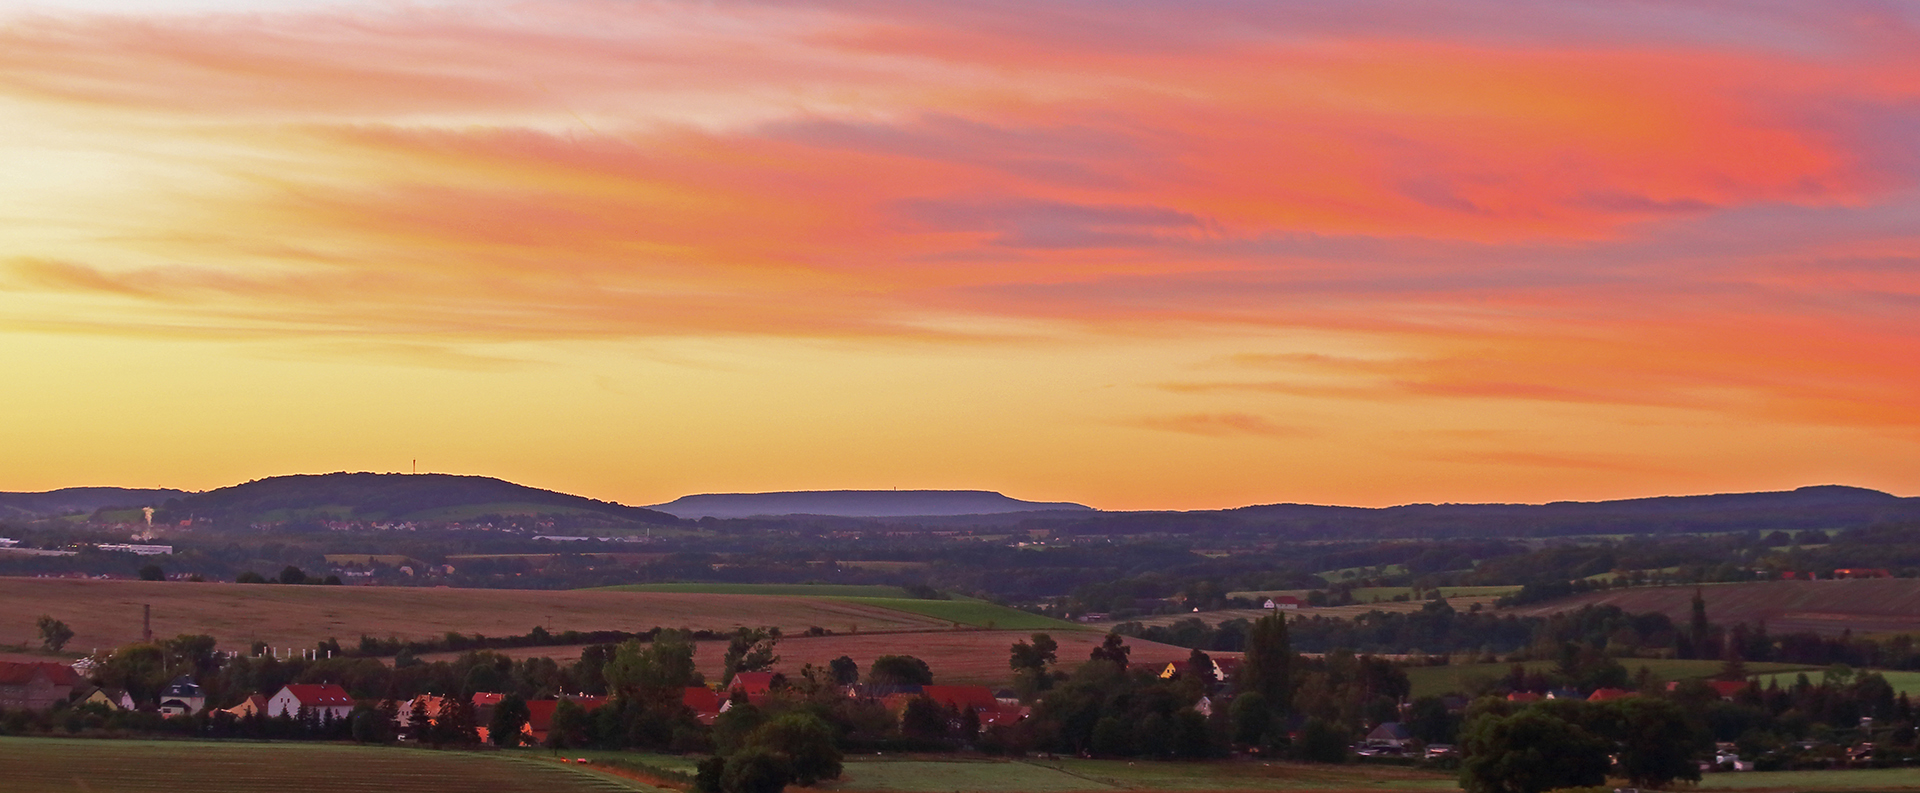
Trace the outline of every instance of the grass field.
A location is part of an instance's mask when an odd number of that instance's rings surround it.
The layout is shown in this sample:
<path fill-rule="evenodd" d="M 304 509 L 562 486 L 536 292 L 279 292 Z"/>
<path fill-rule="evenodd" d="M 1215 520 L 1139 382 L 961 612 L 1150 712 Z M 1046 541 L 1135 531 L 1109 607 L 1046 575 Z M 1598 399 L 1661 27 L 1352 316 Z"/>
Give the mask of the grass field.
<path fill-rule="evenodd" d="M 1743 790 L 1768 791 L 1879 791 L 1920 790 L 1920 771 L 1910 768 L 1889 768 L 1885 769 L 1859 769 L 1800 771 L 1722 773 L 1704 775 L 1697 788 L 1703 790 Z"/>
<path fill-rule="evenodd" d="M 1064 793 L 1071 791 L 1225 791 L 1292 790 L 1453 791 L 1458 787 L 1451 775 L 1380 766 L 1318 766 L 1288 763 L 1226 762 L 1139 762 L 1071 759 L 1008 761 L 850 758 L 841 780 L 821 786 L 825 790 L 865 793 Z"/>
<path fill-rule="evenodd" d="M 724 630 L 739 626 L 777 626 L 794 633 L 815 625 L 840 632 L 883 630 L 946 630 L 952 621 L 853 600 L 648 592 L 497 590 L 436 588 L 295 586 L 105 580 L 0 578 L 0 644 L 39 644 L 34 621 L 42 613 L 63 620 L 77 633 L 67 648 L 78 655 L 139 640 L 143 605 L 152 605 L 155 636 L 202 633 L 214 636 L 224 648 L 243 648 L 255 639 L 280 647 L 308 647 L 331 637 L 350 643 L 363 633 L 379 637 L 425 638 L 451 631 L 499 636 L 524 634 L 537 624 L 552 630 L 643 630 L 656 626 Z"/>
<path fill-rule="evenodd" d="M 1850 629 L 1854 634 L 1920 630 L 1920 579 L 1867 579 L 1863 580 L 1781 581 L 1705 585 L 1700 588 L 1710 618 L 1715 624 L 1728 625 L 1739 621 L 1754 625 L 1764 621 L 1772 634 L 1808 631 L 1834 635 Z M 1600 591 L 1512 610 L 1519 616 L 1537 616 L 1575 609 L 1588 604 L 1611 604 L 1631 613 L 1662 612 L 1683 625 L 1689 614 L 1695 586 L 1637 587 Z"/>
<path fill-rule="evenodd" d="M 493 793 L 627 793 L 659 790 L 606 774 L 547 760 L 401 748 L 334 745 L 16 738 L 0 738 L 0 787 L 10 793 L 150 793 L 190 790 L 200 793 L 252 793 L 270 790 L 323 790 L 334 793 L 462 793 L 481 789 Z"/>
<path fill-rule="evenodd" d="M 1511 669 L 1512 663 L 1493 663 L 1407 668 L 1407 673 L 1414 697 L 1461 692 L 1475 679 L 1504 677 Z M 1636 673 L 1643 665 L 1663 681 L 1710 677 L 1721 669 L 1722 662 L 1714 660 L 1648 659 L 1621 658 L 1620 663 L 1631 673 Z M 1789 683 L 1792 673 L 1808 670 L 1817 677 L 1819 668 L 1804 665 L 1773 663 L 1747 663 L 1749 671 L 1762 674 L 1787 673 Z M 1530 661 L 1523 664 L 1531 671 L 1549 670 L 1555 666 L 1554 661 Z"/>
<path fill-rule="evenodd" d="M 1018 630 L 1063 631 L 1089 631 L 1088 626 L 1030 613 L 984 601 L 970 599 L 932 600 L 908 598 L 844 597 L 836 600 L 882 608 L 894 609 L 948 622 L 973 627 Z"/>
<path fill-rule="evenodd" d="M 1904 693 L 1910 696 L 1920 696 L 1920 671 L 1870 670 L 1857 670 L 1875 672 L 1885 678 L 1897 694 Z M 1763 688 L 1776 680 L 1781 689 L 1790 687 L 1796 682 L 1797 672 L 1782 672 L 1775 674 L 1767 674 L 1755 675 Z M 1807 668 L 1806 673 L 1812 682 L 1817 683 L 1821 680 L 1822 668 Z"/>
<path fill-rule="evenodd" d="M 596 588 L 590 591 L 602 591 L 780 596 L 793 597 L 836 597 L 909 598 L 909 593 L 901 587 L 878 585 L 817 584 L 736 584 L 714 583 L 664 583 L 620 585 Z"/>

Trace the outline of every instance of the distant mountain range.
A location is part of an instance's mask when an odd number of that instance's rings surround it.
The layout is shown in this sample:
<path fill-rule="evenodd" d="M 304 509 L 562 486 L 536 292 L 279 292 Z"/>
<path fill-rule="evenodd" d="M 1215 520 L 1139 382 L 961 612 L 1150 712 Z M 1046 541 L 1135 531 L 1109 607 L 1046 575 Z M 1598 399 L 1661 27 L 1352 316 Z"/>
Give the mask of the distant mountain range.
<path fill-rule="evenodd" d="M 649 508 L 688 519 L 796 516 L 819 516 L 865 518 L 949 517 L 979 515 L 999 515 L 1042 511 L 1095 512 L 1091 507 L 1075 503 L 1022 501 L 991 491 L 963 490 L 843 490 L 691 495 Z"/>
<path fill-rule="evenodd" d="M 1296 540 L 1659 534 L 1746 530 L 1762 531 L 1849 528 L 1892 522 L 1920 522 L 1920 500 L 1849 486 L 1817 486 L 1788 491 L 1541 504 L 1418 504 L 1381 508 L 1276 504 L 1207 511 L 1109 512 L 1074 503 L 1024 501 L 986 490 L 818 491 L 693 495 L 645 508 L 585 498 L 484 477 L 425 474 L 334 473 L 275 477 L 199 493 L 111 488 L 74 488 L 43 493 L 0 493 L 0 518 L 19 519 L 152 506 L 160 510 L 155 520 L 206 519 L 219 526 L 346 520 L 363 521 L 461 521 L 487 515 L 552 515 L 595 524 L 671 525 L 702 518 L 804 521 L 826 518 L 856 523 L 878 520 L 945 528 L 1020 526 L 1068 535 L 1173 534 L 1195 536 L 1257 535 Z"/>
<path fill-rule="evenodd" d="M 90 514 L 100 509 L 112 507 L 137 507 L 160 504 L 167 499 L 188 496 L 188 492 L 168 489 L 136 489 L 105 487 L 77 487 L 44 492 L 26 493 L 0 493 L 0 518 L 31 518 L 75 514 Z"/>

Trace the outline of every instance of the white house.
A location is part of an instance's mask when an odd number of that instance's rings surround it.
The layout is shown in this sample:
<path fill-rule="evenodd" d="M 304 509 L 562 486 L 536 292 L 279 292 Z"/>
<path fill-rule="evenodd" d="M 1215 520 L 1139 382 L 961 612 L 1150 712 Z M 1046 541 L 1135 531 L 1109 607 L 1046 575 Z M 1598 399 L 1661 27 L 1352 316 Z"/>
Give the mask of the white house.
<path fill-rule="evenodd" d="M 166 716 L 189 715 L 205 710 L 205 698 L 201 689 L 190 676 L 180 676 L 173 681 L 160 693 L 160 712 Z"/>
<path fill-rule="evenodd" d="M 291 684 L 284 687 L 267 701 L 267 716 L 272 717 L 287 715 L 298 717 L 303 709 L 318 718 L 340 720 L 348 717 L 354 706 L 353 698 L 342 688 L 333 684 Z"/>

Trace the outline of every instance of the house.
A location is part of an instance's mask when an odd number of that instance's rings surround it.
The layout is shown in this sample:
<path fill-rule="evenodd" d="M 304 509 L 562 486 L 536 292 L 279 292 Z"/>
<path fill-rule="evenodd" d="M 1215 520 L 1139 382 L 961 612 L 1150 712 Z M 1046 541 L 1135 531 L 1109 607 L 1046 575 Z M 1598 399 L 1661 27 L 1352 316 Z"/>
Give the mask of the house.
<path fill-rule="evenodd" d="M 183 675 L 174 679 L 159 695 L 159 712 L 166 717 L 195 714 L 206 709 L 205 697 L 201 689 L 190 676 Z"/>
<path fill-rule="evenodd" d="M 1636 692 L 1610 687 L 1603 687 L 1597 689 L 1586 698 L 1590 702 L 1602 702 L 1609 701 L 1637 696 Z"/>
<path fill-rule="evenodd" d="M 264 717 L 267 706 L 267 698 L 261 694 L 255 693 L 249 695 L 244 701 L 233 707 L 224 709 L 225 712 L 242 719 L 258 715 Z"/>
<path fill-rule="evenodd" d="M 1833 577 L 1839 579 L 1893 578 L 1892 573 L 1888 569 L 1878 568 L 1841 568 L 1833 570 Z"/>
<path fill-rule="evenodd" d="M 1508 694 L 1506 698 L 1508 702 L 1523 703 L 1530 703 L 1539 701 L 1544 699 L 1543 695 L 1535 692 L 1525 691 L 1518 691 Z"/>
<path fill-rule="evenodd" d="M 493 716 L 494 709 L 505 696 L 499 693 L 475 692 L 470 699 L 475 723 L 483 725 L 490 723 Z"/>
<path fill-rule="evenodd" d="M 1384 722 L 1368 733 L 1364 740 L 1367 745 L 1371 746 L 1396 749 L 1401 749 L 1411 744 L 1414 739 L 1410 731 L 1402 722 Z"/>
<path fill-rule="evenodd" d="M 267 700 L 267 713 L 269 717 L 289 716 L 298 718 L 304 713 L 323 720 L 339 720 L 348 718 L 354 706 L 353 698 L 343 688 L 333 684 L 289 684 Z"/>
<path fill-rule="evenodd" d="M 922 694 L 937 703 L 956 711 L 966 708 L 978 711 L 999 710 L 999 703 L 989 688 L 982 686 L 929 685 L 922 688 Z"/>
<path fill-rule="evenodd" d="M 0 709 L 47 710 L 57 703 L 67 700 L 75 687 L 82 683 L 79 675 L 66 665 L 48 662 L 0 662 Z"/>
<path fill-rule="evenodd" d="M 556 699 L 530 700 L 526 703 L 528 708 L 529 720 L 523 729 L 524 740 L 532 744 L 544 744 L 549 734 L 554 714 L 561 700 Z M 606 704 L 606 698 L 594 696 L 568 697 L 585 711 L 589 713 Z"/>
<path fill-rule="evenodd" d="M 734 675 L 727 688 L 730 697 L 734 693 L 744 694 L 753 704 L 759 704 L 772 691 L 778 673 L 768 672 L 742 672 Z"/>
<path fill-rule="evenodd" d="M 1743 680 L 1739 681 L 1707 680 L 1706 684 L 1711 688 L 1725 701 L 1732 701 L 1741 693 L 1749 688 L 1749 683 Z M 1671 692 L 1677 689 L 1680 681 L 1669 681 L 1666 686 L 1667 690 Z"/>
<path fill-rule="evenodd" d="M 1263 607 L 1269 610 L 1298 610 L 1302 607 L 1303 603 L 1300 599 L 1294 596 L 1287 595 L 1269 599 L 1264 602 Z"/>
<path fill-rule="evenodd" d="M 701 724 L 711 726 L 727 703 L 718 693 L 704 686 L 686 687 L 683 691 L 682 702 Z"/>
<path fill-rule="evenodd" d="M 1215 680 L 1223 683 L 1230 682 L 1234 679 L 1242 660 L 1239 656 L 1225 657 L 1216 655 L 1212 657 L 1215 668 Z"/>
<path fill-rule="evenodd" d="M 129 694 L 122 690 L 101 688 L 96 687 L 91 689 L 74 704 L 78 706 L 96 706 L 109 711 L 120 710 L 135 710 L 136 708 Z"/>

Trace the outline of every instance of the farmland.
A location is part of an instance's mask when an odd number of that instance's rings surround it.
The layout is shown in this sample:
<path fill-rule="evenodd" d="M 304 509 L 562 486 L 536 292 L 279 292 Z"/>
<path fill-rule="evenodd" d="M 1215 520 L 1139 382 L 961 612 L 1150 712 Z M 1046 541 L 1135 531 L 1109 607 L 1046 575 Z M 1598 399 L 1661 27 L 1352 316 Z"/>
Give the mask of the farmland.
<path fill-rule="evenodd" d="M 1868 579 L 1860 580 L 1784 581 L 1705 585 L 1698 588 L 1704 598 L 1709 618 L 1717 624 L 1765 622 L 1770 632 L 1775 634 L 1808 631 L 1834 636 L 1850 629 L 1854 634 L 1920 630 L 1920 579 Z M 1687 619 L 1695 586 L 1638 587 L 1600 591 L 1513 610 L 1519 616 L 1537 616 L 1575 609 L 1588 604 L 1615 605 L 1631 613 L 1661 612 L 1681 623 Z"/>
<path fill-rule="evenodd" d="M 795 633 L 816 625 L 838 632 L 949 629 L 953 620 L 925 616 L 856 600 L 646 592 L 299 586 L 105 580 L 0 578 L 0 600 L 9 606 L 0 618 L 0 644 L 38 644 L 33 620 L 44 613 L 66 621 L 76 634 L 68 647 L 83 653 L 140 639 L 143 604 L 153 606 L 153 630 L 158 637 L 198 632 L 214 636 L 224 648 L 240 648 L 256 640 L 283 647 L 309 647 L 330 637 L 349 642 L 363 633 L 378 637 L 429 638 L 451 631 L 499 636 L 523 634 L 538 624 L 552 631 L 641 630 L 656 626 L 724 630 L 737 626 L 776 626 Z"/>
<path fill-rule="evenodd" d="M 900 587 L 867 585 L 797 584 L 730 584 L 692 583 L 688 584 L 647 584 L 604 587 L 599 591 L 654 592 L 758 595 L 804 598 L 828 598 L 917 614 L 949 624 L 971 627 L 1061 631 L 1087 629 L 1083 626 L 969 598 L 938 600 L 915 598 Z"/>
<path fill-rule="evenodd" d="M 800 597 L 845 597 L 906 598 L 911 596 L 901 587 L 878 585 L 803 584 L 739 584 L 717 583 L 662 583 L 658 584 L 637 584 L 600 587 L 594 591 L 655 592 L 697 594 L 722 594 Z"/>
<path fill-rule="evenodd" d="M 1001 630 L 948 630 L 902 634 L 843 634 L 821 637 L 789 636 L 778 642 L 777 651 L 781 659 L 774 670 L 795 675 L 806 663 L 822 668 L 843 654 L 856 660 L 863 669 L 881 654 L 908 654 L 927 660 L 939 683 L 1001 685 L 1009 683 L 1008 654 L 1012 643 L 1029 639 L 1031 631 Z M 1094 632 L 1050 632 L 1058 644 L 1060 663 L 1067 669 L 1085 660 L 1105 636 Z M 1131 664 L 1153 667 L 1189 657 L 1190 649 L 1137 639 L 1128 639 Z M 715 641 L 696 642 L 695 663 L 710 680 L 719 680 L 726 643 Z M 509 648 L 497 652 L 512 658 L 547 657 L 564 660 L 578 657 L 583 646 Z M 458 653 L 438 653 L 421 656 L 426 660 L 452 659 Z M 1214 653 L 1219 656 L 1231 656 L 1235 653 Z"/>
<path fill-rule="evenodd" d="M 314 744 L 272 744 L 0 738 L 0 776 L 8 793 L 152 793 L 190 789 L 202 793 L 250 793 L 263 790 L 327 790 L 334 793 L 452 793 L 483 789 L 495 793 L 626 793 L 655 790 L 614 776 L 551 761 L 412 749 Z"/>
<path fill-rule="evenodd" d="M 1920 774 L 1909 768 L 1725 773 L 1704 775 L 1697 789 L 1724 791 L 1790 791 L 1794 793 L 1805 791 L 1885 791 L 1920 790 Z"/>

